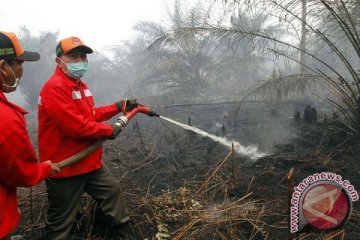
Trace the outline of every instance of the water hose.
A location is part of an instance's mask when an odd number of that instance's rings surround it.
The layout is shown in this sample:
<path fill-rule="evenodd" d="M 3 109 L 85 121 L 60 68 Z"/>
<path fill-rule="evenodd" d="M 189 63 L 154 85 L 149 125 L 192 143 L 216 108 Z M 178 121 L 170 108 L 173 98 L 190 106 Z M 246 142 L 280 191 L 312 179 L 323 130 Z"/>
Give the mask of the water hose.
<path fill-rule="evenodd" d="M 78 153 L 71 156 L 65 159 L 60 162 L 53 164 L 55 165 L 59 168 L 61 169 L 67 166 L 69 166 L 77 162 L 81 159 L 85 157 L 94 151 L 102 145 L 107 139 L 108 138 L 101 138 L 99 139 L 87 148 L 83 150 Z"/>
<path fill-rule="evenodd" d="M 65 167 L 69 166 L 77 162 L 87 156 L 94 151 L 100 147 L 108 138 L 99 138 L 91 145 L 87 148 L 61 161 L 53 164 L 57 166 L 57 167 L 61 169 Z M 116 121 L 118 122 L 114 123 L 120 127 L 124 127 L 128 124 L 129 120 L 133 118 L 136 114 L 140 112 L 147 115 L 151 117 L 155 116 L 159 117 L 159 116 L 156 112 L 149 108 L 143 105 L 139 105 L 131 110 L 132 111 L 126 111 L 126 101 L 122 101 L 124 102 L 122 106 L 122 111 L 124 115 L 119 117 Z"/>

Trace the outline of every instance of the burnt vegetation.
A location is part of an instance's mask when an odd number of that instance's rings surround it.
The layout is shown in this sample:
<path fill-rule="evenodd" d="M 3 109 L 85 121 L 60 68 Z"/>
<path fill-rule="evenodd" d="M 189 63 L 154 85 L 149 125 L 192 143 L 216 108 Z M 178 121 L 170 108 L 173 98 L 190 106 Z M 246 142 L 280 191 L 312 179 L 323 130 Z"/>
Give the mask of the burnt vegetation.
<path fill-rule="evenodd" d="M 135 40 L 113 46 L 111 59 L 99 51 L 90 56 L 90 70 L 86 79 L 98 105 L 107 104 L 125 97 L 133 97 L 156 110 L 159 114 L 199 128 L 213 134 L 240 142 L 244 146 L 257 146 L 267 156 L 253 160 L 206 138 L 161 120 L 140 115 L 135 117 L 116 140 L 106 142 L 104 146 L 103 161 L 112 173 L 123 184 L 131 213 L 130 227 L 124 230 L 134 235 L 134 239 L 284 239 L 288 237 L 288 173 L 292 168 L 296 182 L 311 174 L 324 171 L 335 172 L 350 180 L 355 188 L 360 186 L 359 177 L 360 85 L 360 40 L 358 32 L 360 25 L 360 1 L 324 0 L 229 0 L 225 1 L 208 1 L 185 5 L 181 0 L 168 8 L 168 22 L 139 22 L 134 28 L 140 33 Z M 38 64 L 25 65 L 24 79 L 21 86 L 24 99 L 30 109 L 36 109 L 38 90 L 54 69 L 53 59 L 58 33 L 45 32 L 36 38 L 23 26 L 21 36 L 26 48 L 39 50 L 42 57 Z M 42 183 L 36 187 L 19 189 L 19 201 L 23 219 L 17 231 L 26 239 L 38 239 L 42 238 L 47 205 L 45 187 Z M 74 236 L 80 239 L 108 239 L 108 230 L 90 197 L 84 194 L 81 208 L 74 224 Z M 357 239 L 360 232 L 360 215 L 358 203 L 354 202 L 352 214 L 347 224 L 341 228 L 328 232 L 307 231 L 289 236 L 295 239 Z M 28 129 L 35 147 L 37 124 L 35 110 L 28 118 Z"/>

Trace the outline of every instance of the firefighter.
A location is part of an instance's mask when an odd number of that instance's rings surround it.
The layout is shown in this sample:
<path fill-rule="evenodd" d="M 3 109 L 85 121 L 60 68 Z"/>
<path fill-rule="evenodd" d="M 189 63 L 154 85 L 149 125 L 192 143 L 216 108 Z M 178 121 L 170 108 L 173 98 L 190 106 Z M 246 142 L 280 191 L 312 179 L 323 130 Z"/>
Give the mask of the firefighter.
<path fill-rule="evenodd" d="M 36 156 L 31 144 L 26 128 L 26 124 L 24 116 L 27 112 L 18 106 L 8 101 L 4 93 L 9 93 L 15 91 L 23 74 L 23 67 L 22 65 L 24 61 L 37 61 L 40 57 L 39 53 L 24 51 L 23 50 L 15 34 L 7 32 L 0 32 L 0 97 L 0 174 L 0 239 L 10 239 L 10 235 L 17 225 L 20 218 L 20 213 L 18 209 L 18 202 L 17 198 L 16 187 L 25 186 L 33 186 L 40 182 L 52 174 L 61 170 L 48 160 L 44 160 L 42 163 L 38 163 Z"/>
<path fill-rule="evenodd" d="M 131 110 L 138 105 L 136 99 L 123 100 L 107 106 L 95 107 L 93 96 L 87 85 L 82 79 L 88 68 L 87 54 L 91 54 L 93 50 L 89 47 L 78 37 L 70 37 L 61 40 L 56 47 L 56 68 L 54 73 L 45 84 L 40 92 L 38 110 L 39 130 L 38 134 L 39 140 L 40 161 L 51 158 L 56 163 L 85 149 L 95 142 L 99 138 L 107 138 L 114 139 L 121 131 L 121 127 L 114 124 L 101 123 L 120 113 L 123 101 L 126 101 L 126 110 Z M 129 220 L 129 215 L 125 199 L 120 184 L 104 167 L 101 159 L 102 146 L 73 165 L 62 169 L 60 173 L 55 174 L 50 178 L 46 180 L 49 206 L 45 230 L 45 239 L 58 240 L 70 239 L 71 231 L 83 193 L 87 193 L 94 199 L 112 228 L 115 235 L 119 233 L 118 229 L 122 228 Z"/>

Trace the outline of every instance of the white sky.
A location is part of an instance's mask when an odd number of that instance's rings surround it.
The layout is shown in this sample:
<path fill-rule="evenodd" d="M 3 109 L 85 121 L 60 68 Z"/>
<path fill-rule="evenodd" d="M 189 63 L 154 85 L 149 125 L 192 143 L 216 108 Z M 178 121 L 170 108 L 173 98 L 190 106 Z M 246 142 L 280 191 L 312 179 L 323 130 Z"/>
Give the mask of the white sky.
<path fill-rule="evenodd" d="M 138 21 L 144 20 L 165 21 L 167 15 L 166 10 L 166 6 L 172 6 L 173 0 L 105 0 L 101 1 L 95 0 L 63 0 L 59 1 L 45 0 L 2 0 L 0 6 L 0 31 L 19 33 L 19 27 L 23 25 L 27 27 L 33 35 L 37 36 L 40 31 L 49 31 L 54 32 L 59 31 L 61 39 L 71 36 L 78 36 L 89 46 L 96 50 L 104 52 L 112 45 L 118 44 L 123 40 L 130 40 L 136 33 L 132 28 L 134 24 Z M 21 106 L 24 104 L 20 91 L 18 90 L 7 95 L 7 99 Z"/>
<path fill-rule="evenodd" d="M 166 18 L 166 5 L 171 6 L 172 0 L 105 0 L 101 1 L 95 0 L 63 0 L 59 1 L 45 0 L 9 0 L 0 2 L 0 30 L 18 34 L 19 30 L 19 26 L 24 25 L 35 35 L 42 31 L 60 32 L 60 38 L 65 38 L 71 36 L 78 36 L 89 46 L 97 50 L 105 50 L 112 45 L 131 38 L 135 33 L 132 29 L 133 25 L 138 21 L 143 20 L 150 20 L 161 21 Z"/>

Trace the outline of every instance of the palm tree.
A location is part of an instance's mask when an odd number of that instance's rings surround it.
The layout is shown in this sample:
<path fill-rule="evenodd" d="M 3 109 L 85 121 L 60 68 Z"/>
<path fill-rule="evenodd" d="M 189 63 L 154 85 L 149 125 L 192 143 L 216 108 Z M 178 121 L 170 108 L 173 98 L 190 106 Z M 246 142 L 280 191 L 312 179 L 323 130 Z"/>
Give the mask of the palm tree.
<path fill-rule="evenodd" d="M 288 34 L 280 36 L 272 36 L 262 29 L 249 29 L 246 25 L 228 26 L 224 25 L 220 26 L 206 25 L 207 26 L 184 27 L 178 28 L 169 34 L 161 37 L 155 42 L 165 42 L 180 38 L 190 32 L 194 34 L 210 34 L 217 37 L 231 37 L 240 39 L 245 36 L 251 36 L 257 39 L 262 39 L 270 51 L 279 56 L 287 58 L 301 65 L 302 71 L 312 75 L 318 83 L 320 78 L 322 83 L 331 94 L 326 99 L 342 114 L 345 128 L 350 135 L 358 136 L 360 129 L 359 97 L 360 93 L 360 77 L 355 67 L 360 55 L 360 40 L 358 32 L 360 22 L 358 12 L 360 1 L 327 0 L 311 1 L 307 4 L 304 0 L 285 0 L 281 1 L 273 0 L 234 0 L 224 2 L 228 6 L 235 6 L 234 11 L 241 8 L 251 12 L 261 8 L 267 15 L 272 17 L 272 22 L 279 21 L 281 26 L 280 30 L 285 30 Z M 326 46 L 337 59 L 336 65 L 317 52 L 305 48 L 305 31 L 310 42 L 313 39 Z M 292 37 L 297 34 L 299 26 L 302 26 L 303 31 L 300 38 L 301 42 L 300 47 Z M 292 54 L 294 50 L 302 53 L 300 60 Z M 342 51 L 346 46 L 350 46 L 352 51 Z M 305 57 L 312 61 L 305 62 Z"/>

